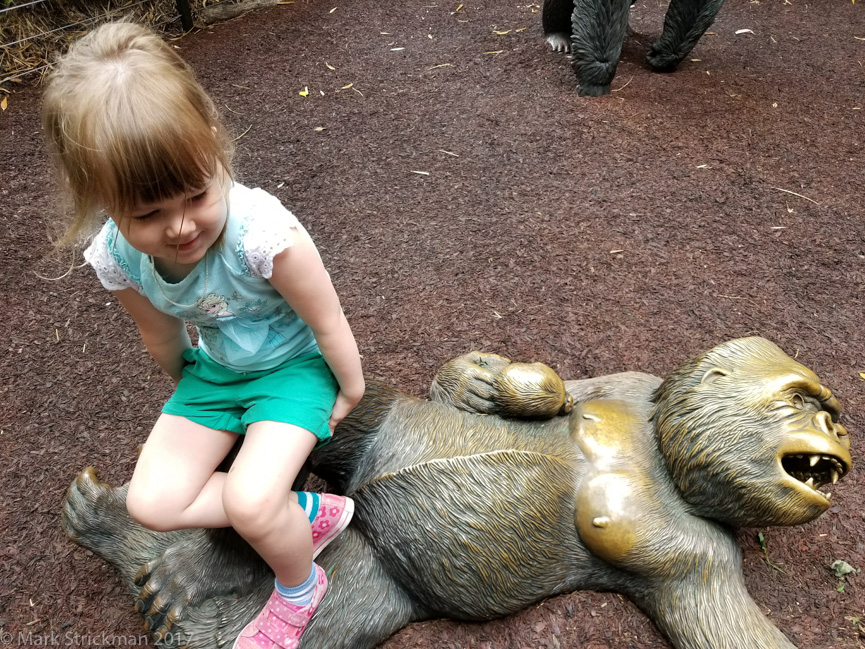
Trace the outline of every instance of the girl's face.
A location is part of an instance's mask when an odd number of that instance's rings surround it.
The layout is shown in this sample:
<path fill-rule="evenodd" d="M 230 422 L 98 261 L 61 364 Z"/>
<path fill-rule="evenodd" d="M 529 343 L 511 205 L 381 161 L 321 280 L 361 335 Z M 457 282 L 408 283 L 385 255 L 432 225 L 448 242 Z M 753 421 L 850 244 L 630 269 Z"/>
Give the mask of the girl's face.
<path fill-rule="evenodd" d="M 208 249 L 217 241 L 225 226 L 227 218 L 226 193 L 221 182 L 221 174 L 215 174 L 204 187 L 157 202 L 136 204 L 128 216 L 118 217 L 111 215 L 124 237 L 134 249 L 153 257 L 158 269 L 162 272 L 167 272 L 176 278 L 185 276 L 205 255 Z"/>

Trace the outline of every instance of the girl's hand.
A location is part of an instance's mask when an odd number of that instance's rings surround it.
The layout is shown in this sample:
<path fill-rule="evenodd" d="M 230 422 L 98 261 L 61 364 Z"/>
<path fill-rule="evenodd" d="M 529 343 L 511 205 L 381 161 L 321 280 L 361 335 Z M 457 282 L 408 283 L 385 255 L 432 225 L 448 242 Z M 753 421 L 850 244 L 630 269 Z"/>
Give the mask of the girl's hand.
<path fill-rule="evenodd" d="M 337 395 L 332 414 L 328 424 L 332 434 L 336 426 L 359 402 L 361 397 L 353 398 L 348 397 L 340 390 Z"/>

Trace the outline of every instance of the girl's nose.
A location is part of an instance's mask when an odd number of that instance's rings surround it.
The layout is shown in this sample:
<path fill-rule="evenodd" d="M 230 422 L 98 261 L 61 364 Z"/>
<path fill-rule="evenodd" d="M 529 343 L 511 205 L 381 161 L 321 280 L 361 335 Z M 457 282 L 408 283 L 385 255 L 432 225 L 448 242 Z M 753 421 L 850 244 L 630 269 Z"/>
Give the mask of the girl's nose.
<path fill-rule="evenodd" d="M 166 235 L 171 239 L 180 239 L 183 233 L 189 229 L 189 222 L 188 215 L 185 214 L 183 210 L 174 210 L 169 216 L 166 223 Z"/>

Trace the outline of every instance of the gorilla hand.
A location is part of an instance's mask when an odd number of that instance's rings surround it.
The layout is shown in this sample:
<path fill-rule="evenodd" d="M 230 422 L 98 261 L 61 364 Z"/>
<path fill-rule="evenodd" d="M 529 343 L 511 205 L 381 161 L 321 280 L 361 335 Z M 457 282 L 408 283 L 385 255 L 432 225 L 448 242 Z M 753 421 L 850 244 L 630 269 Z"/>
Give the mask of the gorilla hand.
<path fill-rule="evenodd" d="M 157 641 L 162 640 L 184 616 L 187 609 L 215 596 L 232 594 L 243 595 L 252 590 L 268 572 L 267 566 L 231 528 L 210 530 L 190 530 L 182 539 L 142 566 L 134 577 L 135 585 L 141 587 L 135 602 L 135 609 L 145 616 L 145 628 L 152 633 Z M 245 555 L 243 561 L 237 561 L 237 554 Z"/>
<path fill-rule="evenodd" d="M 509 359 L 492 354 L 471 352 L 446 363 L 439 371 L 431 387 L 431 398 L 468 412 L 480 414 L 498 414 L 504 417 L 546 419 L 570 412 L 573 406 L 573 399 L 567 392 L 563 381 L 551 368 L 541 363 L 512 363 Z"/>

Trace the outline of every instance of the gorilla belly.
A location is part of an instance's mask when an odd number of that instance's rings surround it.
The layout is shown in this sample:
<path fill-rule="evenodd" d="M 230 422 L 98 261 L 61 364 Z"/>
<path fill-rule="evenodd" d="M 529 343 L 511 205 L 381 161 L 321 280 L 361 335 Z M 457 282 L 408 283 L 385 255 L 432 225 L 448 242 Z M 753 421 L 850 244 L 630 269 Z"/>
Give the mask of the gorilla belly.
<path fill-rule="evenodd" d="M 576 567 L 592 562 L 578 543 L 574 523 L 574 473 L 572 464 L 565 458 L 531 452 L 507 450 L 427 462 L 408 467 L 367 484 L 354 494 L 357 510 L 355 529 L 364 536 L 377 553 L 387 556 L 392 576 L 429 615 L 476 620 L 493 618 L 512 613 L 539 599 L 572 586 Z"/>

